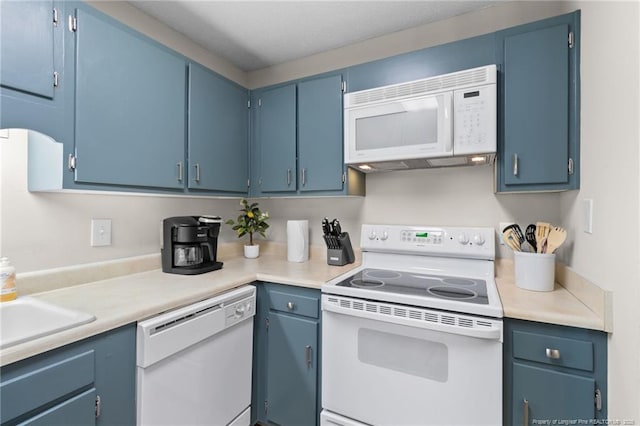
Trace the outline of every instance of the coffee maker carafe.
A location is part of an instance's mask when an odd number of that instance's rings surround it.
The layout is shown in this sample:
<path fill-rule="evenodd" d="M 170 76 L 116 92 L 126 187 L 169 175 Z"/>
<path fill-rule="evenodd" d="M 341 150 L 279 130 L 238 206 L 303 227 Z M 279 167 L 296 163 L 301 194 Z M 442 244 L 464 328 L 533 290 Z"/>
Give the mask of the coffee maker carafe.
<path fill-rule="evenodd" d="M 162 267 L 163 272 L 188 275 L 200 274 L 222 268 L 223 263 L 216 260 L 217 254 L 217 241 L 222 220 L 216 216 L 181 216 L 164 219 L 162 227 L 162 245 L 161 249 Z"/>

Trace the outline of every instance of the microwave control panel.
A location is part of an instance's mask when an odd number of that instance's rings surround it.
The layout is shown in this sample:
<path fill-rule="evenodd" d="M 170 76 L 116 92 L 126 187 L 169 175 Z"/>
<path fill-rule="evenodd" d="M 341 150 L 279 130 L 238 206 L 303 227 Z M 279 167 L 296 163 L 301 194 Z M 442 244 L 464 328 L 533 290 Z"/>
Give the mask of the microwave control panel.
<path fill-rule="evenodd" d="M 496 87 L 495 83 L 483 86 L 454 91 L 454 151 L 456 155 L 490 152 L 495 152 L 497 144 L 497 110 Z"/>

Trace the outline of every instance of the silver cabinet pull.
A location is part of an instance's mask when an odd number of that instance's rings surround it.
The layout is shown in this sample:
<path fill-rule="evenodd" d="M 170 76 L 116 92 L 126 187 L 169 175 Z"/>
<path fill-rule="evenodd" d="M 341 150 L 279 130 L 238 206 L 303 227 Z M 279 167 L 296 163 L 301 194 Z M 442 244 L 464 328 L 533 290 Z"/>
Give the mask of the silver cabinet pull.
<path fill-rule="evenodd" d="M 518 176 L 518 156 L 519 155 L 515 154 L 513 156 L 513 174 L 514 176 Z"/>
<path fill-rule="evenodd" d="M 178 161 L 177 164 L 178 176 L 177 178 L 178 182 L 182 182 L 183 180 L 183 165 L 182 161 Z"/>
<path fill-rule="evenodd" d="M 547 358 L 552 359 L 560 359 L 560 351 L 557 349 L 546 348 L 545 353 Z"/>
<path fill-rule="evenodd" d="M 287 308 L 290 310 L 293 310 L 295 306 L 296 305 L 292 302 L 288 302 L 287 304 Z"/>
<path fill-rule="evenodd" d="M 311 347 L 312 346 L 308 345 L 306 346 L 305 347 L 305 357 L 307 368 L 311 368 Z"/>
<path fill-rule="evenodd" d="M 301 176 L 302 186 L 304 186 L 306 182 L 306 170 L 307 169 L 303 168 L 301 170 Z"/>
<path fill-rule="evenodd" d="M 287 185 L 291 185 L 291 169 L 287 169 Z"/>
<path fill-rule="evenodd" d="M 195 171 L 195 182 L 200 182 L 200 167 L 199 163 L 197 163 L 194 165 Z"/>
<path fill-rule="evenodd" d="M 523 426 L 529 426 L 529 403 L 527 399 L 523 399 Z"/>

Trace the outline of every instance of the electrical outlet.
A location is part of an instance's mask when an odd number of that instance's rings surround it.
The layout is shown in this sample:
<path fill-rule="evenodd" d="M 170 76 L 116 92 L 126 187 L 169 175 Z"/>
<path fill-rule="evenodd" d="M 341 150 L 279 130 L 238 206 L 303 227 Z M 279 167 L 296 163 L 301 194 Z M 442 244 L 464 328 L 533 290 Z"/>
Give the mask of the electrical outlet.
<path fill-rule="evenodd" d="M 111 219 L 91 219 L 91 247 L 107 246 L 111 246 L 111 232 L 112 228 L 111 223 Z"/>
<path fill-rule="evenodd" d="M 503 239 L 503 229 L 510 225 L 514 223 L 512 222 L 501 222 L 500 221 L 498 230 L 497 230 L 499 238 L 499 244 L 501 245 L 505 245 L 505 243 Z"/>

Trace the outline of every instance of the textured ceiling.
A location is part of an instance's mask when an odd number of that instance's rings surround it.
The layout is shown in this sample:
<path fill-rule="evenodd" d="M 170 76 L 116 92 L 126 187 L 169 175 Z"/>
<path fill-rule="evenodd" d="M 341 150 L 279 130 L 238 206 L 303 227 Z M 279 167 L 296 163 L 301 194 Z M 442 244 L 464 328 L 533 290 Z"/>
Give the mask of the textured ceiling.
<path fill-rule="evenodd" d="M 131 4 L 168 25 L 217 55 L 229 61 L 244 71 L 252 71 L 348 45 L 357 42 L 487 7 L 498 1 L 368 1 L 350 0 L 340 1 L 132 1 Z"/>

